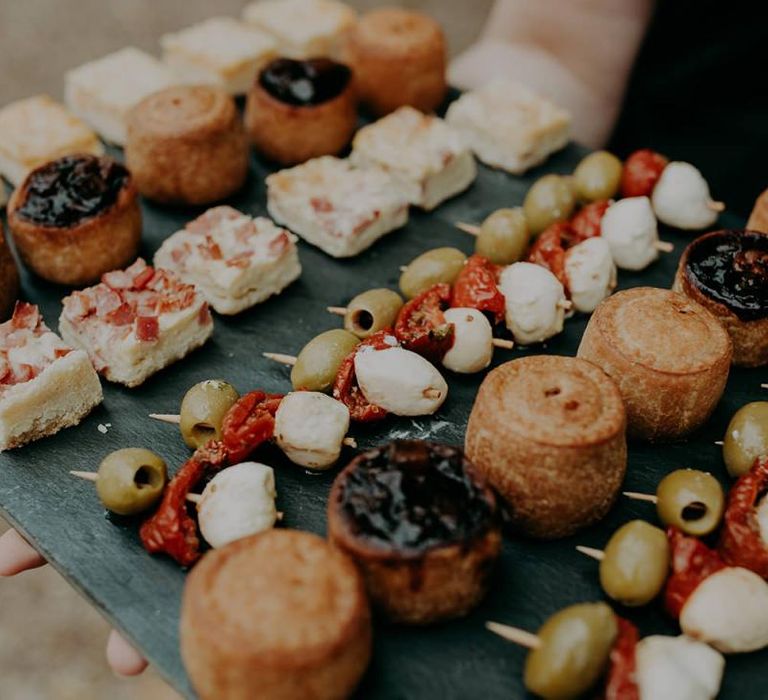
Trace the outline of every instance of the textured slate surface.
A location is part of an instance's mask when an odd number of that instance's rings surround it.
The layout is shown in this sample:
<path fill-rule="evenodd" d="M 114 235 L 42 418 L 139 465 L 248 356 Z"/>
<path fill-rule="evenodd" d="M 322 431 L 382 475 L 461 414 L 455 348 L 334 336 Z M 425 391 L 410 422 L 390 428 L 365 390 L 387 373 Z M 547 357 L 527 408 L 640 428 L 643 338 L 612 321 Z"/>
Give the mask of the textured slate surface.
<path fill-rule="evenodd" d="M 408 227 L 391 234 L 357 259 L 336 262 L 308 245 L 299 244 L 304 272 L 300 280 L 279 297 L 234 318 L 217 317 L 214 337 L 205 347 L 132 391 L 106 384 L 104 404 L 76 428 L 0 457 L 0 510 L 25 533 L 60 572 L 138 646 L 165 677 L 183 693 L 192 696 L 178 653 L 178 606 L 185 575 L 170 560 L 146 554 L 139 543 L 134 522 L 110 520 L 100 506 L 92 485 L 69 477 L 68 469 L 94 470 L 105 454 L 123 446 L 147 446 L 161 453 L 173 470 L 189 455 L 173 427 L 147 419 L 148 412 L 175 412 L 186 388 L 203 378 L 224 377 L 243 391 L 258 387 L 281 392 L 290 389 L 287 370 L 260 357 L 263 350 L 295 353 L 316 333 L 339 325 L 339 319 L 324 312 L 326 305 L 342 305 L 357 293 L 373 286 L 396 285 L 399 267 L 428 248 L 451 244 L 471 253 L 473 241 L 450 224 L 458 219 L 477 223 L 494 208 L 519 204 L 533 180 L 546 172 L 570 172 L 584 151 L 573 145 L 521 179 L 482 167 L 472 189 L 430 214 L 413 212 Z M 409 629 L 376 625 L 374 660 L 358 695 L 368 698 L 517 698 L 525 696 L 521 678 L 525 652 L 484 631 L 483 621 L 492 619 L 535 630 L 549 614 L 570 603 L 602 599 L 595 563 L 573 550 L 578 543 L 601 547 L 620 524 L 637 517 L 656 521 L 652 506 L 621 500 L 603 523 L 570 539 L 548 543 L 522 541 L 508 534 L 490 596 L 466 619 L 425 629 Z M 726 481 L 719 449 L 711 443 L 722 434 L 730 415 L 745 402 L 762 398 L 760 370 L 733 370 L 725 396 L 710 422 L 688 442 L 661 447 L 631 445 L 626 488 L 650 492 L 666 472 L 685 466 L 707 469 Z M 354 433 L 363 448 L 402 436 L 425 437 L 460 445 L 474 396 L 483 375 L 449 378 L 450 396 L 436 417 L 414 420 L 394 420 Z M 313 476 L 283 461 L 275 449 L 260 456 L 276 468 L 279 508 L 286 513 L 285 526 L 325 533 L 325 498 L 336 470 Z M 762 671 L 768 660 L 768 651 L 729 659 L 722 698 L 768 695 L 768 679 Z M 199 212 L 190 210 L 168 210 L 145 204 L 144 255 L 150 258 L 162 240 Z M 677 249 L 642 273 L 620 273 L 620 286 L 670 286 L 678 255 L 690 236 L 664 231 Z M 578 316 L 567 323 L 565 332 L 542 348 L 497 351 L 494 365 L 530 352 L 574 355 L 587 318 Z M 40 305 L 48 322 L 55 327 L 64 290 L 24 276 L 23 297 Z M 230 204 L 252 214 L 265 214 L 264 165 L 256 160 L 247 186 Z M 639 624 L 643 633 L 677 633 L 657 604 L 640 610 L 622 612 Z M 113 424 L 106 436 L 96 429 L 101 422 Z M 744 223 L 723 217 L 725 224 Z"/>

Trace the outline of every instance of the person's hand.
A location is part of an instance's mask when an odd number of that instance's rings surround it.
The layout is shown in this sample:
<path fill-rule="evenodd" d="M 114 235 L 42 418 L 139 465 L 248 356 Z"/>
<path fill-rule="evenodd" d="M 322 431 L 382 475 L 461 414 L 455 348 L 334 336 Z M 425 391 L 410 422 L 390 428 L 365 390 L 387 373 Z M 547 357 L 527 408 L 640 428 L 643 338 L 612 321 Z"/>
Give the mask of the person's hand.
<path fill-rule="evenodd" d="M 45 560 L 15 529 L 10 529 L 0 537 L 0 576 L 7 577 L 13 576 L 28 570 L 38 568 L 46 564 Z M 115 630 L 111 630 L 106 647 L 106 657 L 109 665 L 115 673 L 125 676 L 134 676 L 142 673 L 148 664 L 138 651 Z"/>

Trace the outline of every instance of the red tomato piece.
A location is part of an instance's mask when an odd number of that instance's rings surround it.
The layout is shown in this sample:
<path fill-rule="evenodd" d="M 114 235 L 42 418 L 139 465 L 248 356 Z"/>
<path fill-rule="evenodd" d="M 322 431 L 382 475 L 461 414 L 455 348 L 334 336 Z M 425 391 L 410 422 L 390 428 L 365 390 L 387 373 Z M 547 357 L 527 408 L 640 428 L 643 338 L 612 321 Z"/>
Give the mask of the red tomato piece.
<path fill-rule="evenodd" d="M 610 665 L 606 678 L 604 700 L 639 700 L 639 689 L 635 681 L 636 657 L 636 649 L 639 639 L 638 629 L 632 623 L 625 619 L 617 616 L 618 630 L 618 635 L 609 656 Z"/>
<path fill-rule="evenodd" d="M 573 244 L 581 242 L 589 238 L 601 235 L 601 222 L 604 215 L 611 202 L 607 200 L 600 200 L 590 203 L 581 208 L 577 214 L 572 218 L 570 223 L 573 234 Z"/>
<path fill-rule="evenodd" d="M 763 456 L 756 459 L 751 470 L 739 478 L 730 491 L 719 542 L 718 549 L 724 561 L 729 565 L 747 568 L 768 580 L 768 550 L 762 538 L 756 514 L 756 508 L 768 488 L 768 456 Z"/>
<path fill-rule="evenodd" d="M 667 581 L 665 592 L 665 606 L 668 612 L 675 618 L 679 617 L 685 602 L 702 581 L 717 571 L 726 566 L 717 551 L 711 549 L 695 537 L 686 536 L 676 528 L 668 527 L 667 534 L 671 548 L 671 574 Z"/>
<path fill-rule="evenodd" d="M 264 442 L 272 438 L 274 431 L 274 418 L 283 396 L 282 394 L 267 394 L 261 391 L 253 391 L 240 398 L 229 410 L 225 416 L 222 425 L 222 441 L 227 452 L 229 462 L 234 464 L 243 461 Z"/>
<path fill-rule="evenodd" d="M 407 302 L 400 311 L 394 329 L 395 335 L 404 347 L 434 362 L 439 362 L 454 343 L 454 326 L 445 320 L 444 311 L 451 305 L 451 287 L 444 282 L 433 286 Z"/>
<path fill-rule="evenodd" d="M 654 188 L 668 162 L 667 158 L 660 154 L 649 149 L 641 149 L 632 153 L 625 162 L 622 173 L 620 188 L 622 197 L 651 196 Z"/>
<path fill-rule="evenodd" d="M 370 336 L 355 347 L 342 363 L 337 373 L 333 388 L 333 397 L 346 405 L 349 410 L 351 419 L 360 422 L 371 422 L 383 419 L 388 415 L 386 410 L 367 401 L 357 382 L 354 364 L 355 357 L 360 348 L 367 347 L 372 347 L 380 351 L 394 346 L 391 341 L 393 337 L 391 330 L 384 329 Z"/>
<path fill-rule="evenodd" d="M 497 285 L 500 268 L 482 256 L 472 255 L 466 262 L 464 267 L 454 282 L 451 300 L 451 307 L 472 308 L 491 314 L 497 323 L 503 322 L 505 315 L 505 300 Z"/>
<path fill-rule="evenodd" d="M 550 270 L 567 290 L 567 280 L 565 272 L 565 252 L 575 237 L 569 222 L 556 222 L 543 231 L 537 238 L 529 252 L 528 261 L 542 266 Z"/>
<path fill-rule="evenodd" d="M 138 316 L 136 319 L 136 337 L 141 341 L 148 342 L 152 342 L 158 339 L 159 335 L 159 322 L 157 316 Z"/>

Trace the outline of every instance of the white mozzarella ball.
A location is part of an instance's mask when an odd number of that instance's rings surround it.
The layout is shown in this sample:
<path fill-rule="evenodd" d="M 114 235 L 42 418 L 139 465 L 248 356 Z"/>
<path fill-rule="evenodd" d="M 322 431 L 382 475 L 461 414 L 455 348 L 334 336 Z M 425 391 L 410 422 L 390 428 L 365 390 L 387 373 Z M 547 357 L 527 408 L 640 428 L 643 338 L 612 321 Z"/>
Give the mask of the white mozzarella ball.
<path fill-rule="evenodd" d="M 516 342 L 526 345 L 544 341 L 562 331 L 565 312 L 565 295 L 563 287 L 559 280 L 546 267 L 526 262 L 518 262 L 506 267 L 500 276 L 499 287 L 505 299 L 505 307 L 506 323 Z"/>
<path fill-rule="evenodd" d="M 680 162 L 670 162 L 664 169 L 652 193 L 653 209 L 658 219 L 664 224 L 686 230 L 701 230 L 715 223 L 722 205 L 713 202 L 708 184 L 699 170 L 690 163 Z"/>
<path fill-rule="evenodd" d="M 431 415 L 443 404 L 448 392 L 448 386 L 439 372 L 428 360 L 413 352 L 399 347 L 379 350 L 369 347 L 363 347 L 356 353 L 354 362 L 357 381 L 363 394 L 367 401 L 396 415 L 405 416 Z"/>
<path fill-rule="evenodd" d="M 275 437 L 278 445 L 293 463 L 313 469 L 327 468 L 338 460 L 342 447 L 342 443 L 349 429 L 350 416 L 348 408 L 341 402 L 321 392 L 300 391 L 287 394 L 281 401 L 275 416 Z"/>
<path fill-rule="evenodd" d="M 762 540 L 768 548 L 768 497 L 764 496 L 760 501 L 756 509 L 756 518 Z"/>
<path fill-rule="evenodd" d="M 601 235 L 608 244 L 615 264 L 621 269 L 634 270 L 642 270 L 658 258 L 658 231 L 657 222 L 649 198 L 644 197 L 632 197 L 619 200 L 609 206 L 601 220 Z"/>
<path fill-rule="evenodd" d="M 218 473 L 207 485 L 197 506 L 200 531 L 207 542 L 214 548 L 221 547 L 229 543 L 271 528 L 275 523 L 277 516 L 275 501 L 276 493 L 273 469 L 261 463 L 245 462 L 227 468 Z"/>
<path fill-rule="evenodd" d="M 638 687 L 640 700 L 713 700 L 719 691 L 726 662 L 721 654 L 706 644 L 684 636 L 674 637 L 655 635 L 642 639 L 638 644 L 636 650 L 636 666 L 635 679 Z"/>
<path fill-rule="evenodd" d="M 567 250 L 565 256 L 565 272 L 571 299 L 576 310 L 587 313 L 592 312 L 602 300 L 609 296 L 617 285 L 617 271 L 608 243 L 600 237 L 591 237 Z"/>
<path fill-rule="evenodd" d="M 481 311 L 471 308 L 452 308 L 444 312 L 445 319 L 454 326 L 454 343 L 443 359 L 443 364 L 447 369 L 459 373 L 474 373 L 486 368 L 490 364 L 493 353 L 493 337 L 491 324 Z"/>
<path fill-rule="evenodd" d="M 756 573 L 740 567 L 729 567 L 712 574 L 699 584 L 685 603 L 680 616 L 680 625 L 683 632 L 689 636 L 707 643 L 724 653 L 739 653 L 757 650 L 768 645 L 768 584 Z"/>

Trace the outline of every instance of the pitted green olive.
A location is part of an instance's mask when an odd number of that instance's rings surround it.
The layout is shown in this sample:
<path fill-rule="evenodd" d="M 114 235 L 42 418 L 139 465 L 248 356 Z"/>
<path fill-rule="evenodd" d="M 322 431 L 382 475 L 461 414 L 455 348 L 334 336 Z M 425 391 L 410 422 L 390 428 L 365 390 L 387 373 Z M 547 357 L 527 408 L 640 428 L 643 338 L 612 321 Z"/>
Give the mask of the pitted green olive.
<path fill-rule="evenodd" d="M 346 330 L 338 329 L 333 329 L 320 334 L 307 343 L 301 351 L 291 372 L 291 380 L 294 390 L 302 390 L 328 392 L 332 387 L 339 369 L 343 361 L 360 341 L 356 336 Z"/>
<path fill-rule="evenodd" d="M 572 178 L 553 174 L 548 174 L 536 181 L 526 194 L 523 205 L 524 212 L 528 227 L 532 234 L 537 235 L 553 223 L 569 219 L 574 210 L 576 200 Z"/>
<path fill-rule="evenodd" d="M 180 430 L 184 441 L 187 446 L 195 449 L 204 445 L 212 439 L 217 440 L 221 438 L 221 428 L 224 417 L 233 404 L 239 399 L 239 395 L 232 385 L 222 380 L 206 380 L 195 385 L 188 390 L 182 401 L 180 409 Z"/>
<path fill-rule="evenodd" d="M 657 510 L 659 518 L 665 526 L 673 526 L 692 536 L 702 536 L 712 533 L 718 526 L 723 516 L 725 501 L 723 490 L 718 481 L 710 473 L 689 469 L 681 469 L 670 473 L 660 482 L 657 491 Z"/>
<path fill-rule="evenodd" d="M 476 240 L 475 252 L 489 260 L 494 264 L 505 265 L 520 261 L 524 256 L 530 241 L 530 235 L 523 210 L 519 207 L 500 209 L 494 212 L 485 219 L 482 224 Z"/>
<path fill-rule="evenodd" d="M 753 465 L 755 459 L 759 456 L 768 454 L 768 402 L 754 402 L 745 405 L 736 412 L 729 423 L 724 439 L 723 448 L 723 457 L 729 473 L 732 477 L 738 477 L 749 471 Z"/>
<path fill-rule="evenodd" d="M 427 251 L 414 259 L 401 274 L 399 285 L 403 294 L 407 299 L 411 299 L 438 283 L 453 283 L 466 262 L 466 255 L 458 249 L 449 247 L 444 247 Z"/>
<path fill-rule="evenodd" d="M 560 611 L 548 619 L 538 632 L 540 643 L 527 657 L 524 674 L 524 684 L 529 691 L 547 700 L 567 700 L 580 697 L 594 686 L 606 668 L 611 650 L 618 632 L 616 618 L 608 604 L 599 603 L 573 605 Z"/>
<path fill-rule="evenodd" d="M 669 573 L 670 551 L 667 537 L 664 531 L 641 520 L 635 520 L 624 525 L 611 537 L 604 551 L 604 555 L 600 565 L 600 580 L 603 588 L 609 597 L 627 606 L 638 606 L 646 604 L 655 598 L 661 590 Z"/>
<path fill-rule="evenodd" d="M 348 305 L 344 321 L 345 329 L 363 340 L 378 331 L 393 327 L 404 302 L 400 295 L 389 289 L 381 288 L 367 291 L 354 297 Z"/>
<path fill-rule="evenodd" d="M 100 465 L 96 485 L 98 496 L 107 509 L 119 515 L 133 515 L 148 510 L 159 500 L 167 481 L 167 471 L 165 462 L 156 454 L 148 450 L 140 448 L 124 448 L 116 451 L 107 456 Z"/>
<path fill-rule="evenodd" d="M 576 194 L 581 201 L 588 202 L 610 199 L 615 196 L 619 188 L 622 172 L 622 163 L 617 157 L 606 151 L 596 151 L 584 157 L 576 168 L 573 174 Z"/>

